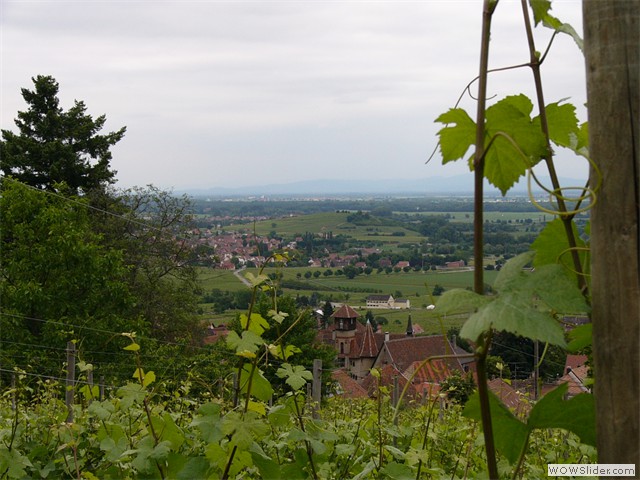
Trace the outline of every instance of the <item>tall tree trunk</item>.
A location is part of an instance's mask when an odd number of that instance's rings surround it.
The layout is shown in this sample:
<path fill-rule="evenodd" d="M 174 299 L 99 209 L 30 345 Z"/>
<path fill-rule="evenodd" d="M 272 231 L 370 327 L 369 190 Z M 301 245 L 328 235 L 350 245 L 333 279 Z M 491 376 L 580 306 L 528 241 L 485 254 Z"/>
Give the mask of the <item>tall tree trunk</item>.
<path fill-rule="evenodd" d="M 598 455 L 600 463 L 636 464 L 636 473 L 640 473 L 640 201 L 640 2 L 636 0 L 583 0 L 583 7 L 590 145 L 590 155 L 602 176 L 602 185 L 591 217 L 592 279 L 592 308 Z M 596 170 L 592 167 L 592 185 L 596 183 Z"/>

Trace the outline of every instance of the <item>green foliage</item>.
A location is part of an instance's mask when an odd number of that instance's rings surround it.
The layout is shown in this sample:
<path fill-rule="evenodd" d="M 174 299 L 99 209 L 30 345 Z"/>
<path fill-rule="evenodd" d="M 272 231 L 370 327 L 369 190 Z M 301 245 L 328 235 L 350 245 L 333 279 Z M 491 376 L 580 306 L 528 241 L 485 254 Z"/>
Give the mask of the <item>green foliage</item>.
<path fill-rule="evenodd" d="M 497 449 L 508 459 L 511 464 L 515 463 L 526 447 L 531 432 L 536 429 L 555 428 L 560 428 L 576 433 L 585 444 L 595 446 L 595 424 L 593 396 L 589 394 L 581 394 L 569 400 L 562 400 L 568 388 L 566 383 L 546 395 L 535 405 L 525 423 L 519 420 L 492 394 L 490 394 L 491 416 Z M 480 407 L 478 396 L 474 394 L 467 403 L 463 415 L 477 420 L 481 419 Z"/>
<path fill-rule="evenodd" d="M 508 261 L 499 273 L 493 286 L 498 291 L 498 295 L 472 315 L 461 330 L 461 336 L 475 342 L 480 336 L 491 329 L 509 332 L 562 347 L 566 345 L 562 328 L 554 316 L 559 314 L 584 313 L 588 311 L 588 307 L 580 291 L 567 275 L 560 265 L 544 265 L 531 272 L 523 271 L 523 267 L 533 260 L 534 255 L 531 253 L 518 256 Z M 465 304 L 472 302 L 479 305 L 487 301 L 478 295 L 462 291 L 450 292 L 447 301 L 454 303 L 458 295 Z"/>
<path fill-rule="evenodd" d="M 488 181 L 501 190 L 504 195 L 528 169 L 534 166 L 547 154 L 545 137 L 540 127 L 540 116 L 530 117 L 534 105 L 524 94 L 506 97 L 486 109 L 485 174 Z M 464 110 L 457 108 L 439 116 L 436 121 L 447 125 L 440 130 L 440 148 L 444 163 L 463 158 L 470 147 L 475 144 L 476 124 Z M 575 108 L 571 105 L 557 102 L 547 106 L 549 138 L 557 145 L 578 150 L 583 146 L 577 139 L 582 137 L 581 130 L 575 115 Z"/>

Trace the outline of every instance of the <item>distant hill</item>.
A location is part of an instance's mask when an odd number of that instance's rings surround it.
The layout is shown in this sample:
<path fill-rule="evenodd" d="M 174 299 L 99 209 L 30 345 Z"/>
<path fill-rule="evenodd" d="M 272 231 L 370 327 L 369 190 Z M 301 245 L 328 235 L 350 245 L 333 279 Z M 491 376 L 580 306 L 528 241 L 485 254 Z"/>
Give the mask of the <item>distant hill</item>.
<path fill-rule="evenodd" d="M 176 192 L 194 195 L 227 196 L 292 195 L 302 195 L 306 196 L 325 195 L 377 194 L 400 195 L 441 195 L 446 194 L 461 195 L 466 194 L 471 195 L 473 191 L 473 174 L 467 174 L 447 177 L 435 177 L 412 179 L 359 180 L 349 179 L 323 179 L 302 181 L 283 184 L 272 184 L 236 187 L 215 187 L 203 189 L 181 189 Z M 527 190 L 526 177 L 523 177 L 519 183 L 513 188 L 510 194 L 523 195 Z M 562 178 L 561 183 L 568 186 L 583 186 L 586 180 Z M 498 196 L 501 191 L 485 182 L 485 195 Z M 541 179 L 548 186 L 548 179 Z M 533 190 L 541 193 L 539 188 Z"/>

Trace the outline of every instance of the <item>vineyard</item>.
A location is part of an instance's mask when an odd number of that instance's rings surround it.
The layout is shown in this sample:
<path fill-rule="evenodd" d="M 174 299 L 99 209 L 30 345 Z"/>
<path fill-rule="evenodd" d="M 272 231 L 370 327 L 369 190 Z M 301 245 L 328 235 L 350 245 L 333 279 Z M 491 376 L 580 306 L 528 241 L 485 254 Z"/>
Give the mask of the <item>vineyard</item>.
<path fill-rule="evenodd" d="M 103 401 L 98 400 L 98 387 L 88 388 L 85 381 L 78 393 L 79 402 L 73 406 L 73 423 L 66 422 L 69 414 L 59 382 L 44 379 L 27 392 L 18 384 L 13 392 L 6 392 L 1 403 L 0 450 L 0 468 L 3 478 L 58 478 L 99 479 L 152 478 L 179 479 L 234 478 L 256 479 L 477 478 L 485 475 L 486 461 L 477 405 L 471 401 L 463 408 L 456 403 L 447 404 L 437 397 L 425 402 L 405 402 L 395 409 L 388 391 L 380 387 L 376 399 L 366 401 L 329 398 L 318 409 L 304 393 L 308 372 L 283 364 L 282 371 L 292 389 L 272 405 L 259 401 L 271 395 L 270 385 L 258 375 L 252 388 L 255 396 L 234 404 L 231 382 L 226 393 L 214 398 L 191 399 L 189 383 L 182 384 L 173 394 L 162 394 L 162 388 L 155 384 L 153 372 L 131 369 L 137 380 L 117 388 Z M 560 430 L 534 430 L 529 441 L 531 453 L 520 467 L 521 478 L 539 478 L 546 475 L 546 463 L 589 463 L 595 461 L 595 448 L 581 443 L 576 435 Z M 506 459 L 499 464 L 504 475 L 509 475 L 512 469 Z M 11 398 L 25 395 L 29 400 L 12 405 Z"/>

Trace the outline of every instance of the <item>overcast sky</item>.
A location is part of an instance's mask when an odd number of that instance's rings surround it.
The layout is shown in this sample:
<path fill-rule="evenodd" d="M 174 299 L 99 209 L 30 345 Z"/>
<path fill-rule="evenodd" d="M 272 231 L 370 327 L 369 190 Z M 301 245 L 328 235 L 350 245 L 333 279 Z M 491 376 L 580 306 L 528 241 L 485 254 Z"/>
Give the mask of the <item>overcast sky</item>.
<path fill-rule="evenodd" d="M 450 176 L 469 171 L 462 161 L 443 166 L 439 157 L 424 165 L 437 143 L 435 118 L 453 106 L 468 82 L 477 76 L 482 0 L 362 1 L 63 1 L 1 1 L 1 127 L 15 131 L 14 117 L 26 107 L 19 88 L 33 86 L 30 78 L 39 74 L 51 75 L 59 81 L 61 105 L 67 110 L 75 99 L 84 101 L 93 117 L 106 113 L 108 132 L 127 125 L 127 135 L 113 150 L 112 167 L 117 170 L 118 187 L 152 184 L 164 188 L 184 188 L 287 183 L 299 180 L 342 178 L 360 182 L 369 179 Z M 542 70 L 547 104 L 570 96 L 582 121 L 586 121 L 584 59 L 570 36 L 558 37 Z M 494 17 L 490 67 L 499 67 L 528 61 L 520 1 L 502 0 Z M 489 94 L 498 99 L 516 93 L 533 94 L 530 70 L 493 74 L 489 81 Z M 553 14 L 582 32 L 580 0 L 554 0 Z M 567 154 L 562 154 L 559 169 L 560 175 L 586 177 L 587 167 Z M 537 50 L 544 50 L 551 33 L 540 27 L 536 33 Z M 461 104 L 475 117 L 475 102 L 467 97 Z"/>

